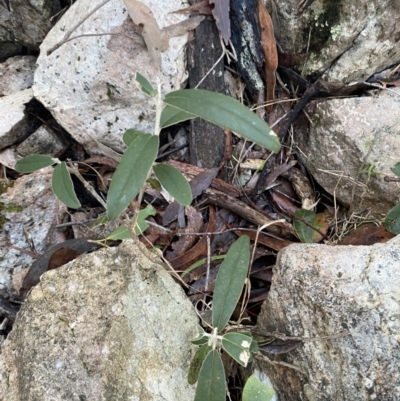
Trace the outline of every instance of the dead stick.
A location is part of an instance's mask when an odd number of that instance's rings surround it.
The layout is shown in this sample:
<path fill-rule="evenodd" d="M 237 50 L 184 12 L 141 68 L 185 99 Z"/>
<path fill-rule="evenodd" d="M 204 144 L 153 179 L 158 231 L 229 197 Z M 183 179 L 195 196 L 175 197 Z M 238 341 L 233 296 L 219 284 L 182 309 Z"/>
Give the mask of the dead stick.
<path fill-rule="evenodd" d="M 82 19 L 65 34 L 63 39 L 47 51 L 47 55 L 49 55 L 60 47 L 69 40 L 69 38 L 74 31 L 82 24 L 95 12 L 111 0 L 105 0 L 97 6 Z"/>

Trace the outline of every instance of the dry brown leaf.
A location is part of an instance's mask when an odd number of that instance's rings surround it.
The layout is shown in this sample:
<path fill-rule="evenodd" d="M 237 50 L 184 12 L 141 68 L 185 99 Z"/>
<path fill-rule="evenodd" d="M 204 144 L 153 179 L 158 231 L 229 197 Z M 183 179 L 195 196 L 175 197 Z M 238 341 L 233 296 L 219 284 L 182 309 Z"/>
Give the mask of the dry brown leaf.
<path fill-rule="evenodd" d="M 150 8 L 141 2 L 134 0 L 123 0 L 129 14 L 129 15 L 135 24 L 143 27 L 142 31 L 141 33 L 145 41 L 148 50 L 152 59 L 158 68 L 161 68 L 161 55 L 160 53 L 162 45 L 162 37 L 161 30 Z"/>
<path fill-rule="evenodd" d="M 167 50 L 169 45 L 169 38 L 176 36 L 180 36 L 188 31 L 196 28 L 204 18 L 203 16 L 196 16 L 161 29 L 160 28 L 150 8 L 142 2 L 134 0 L 123 0 L 129 14 L 129 15 L 135 24 L 142 27 L 141 33 L 145 42 L 151 58 L 154 62 L 157 68 L 161 70 L 161 51 Z"/>
<path fill-rule="evenodd" d="M 182 35 L 189 31 L 195 29 L 203 21 L 205 17 L 201 15 L 197 15 L 187 19 L 175 24 L 165 27 L 161 32 L 162 37 L 161 40 L 161 46 L 160 50 L 163 51 L 167 50 L 169 45 L 169 39 L 173 37 Z"/>
<path fill-rule="evenodd" d="M 277 49 L 272 20 L 262 0 L 258 0 L 258 8 L 261 31 L 261 43 L 265 59 L 266 93 L 266 101 L 270 102 L 274 100 L 274 96 L 276 80 L 275 73 L 278 66 L 278 56 Z M 271 113 L 273 105 L 266 106 L 267 113 Z"/>
<path fill-rule="evenodd" d="M 199 242 L 188 251 L 182 255 L 176 258 L 169 261 L 173 268 L 178 271 L 182 271 L 198 260 L 200 257 L 204 256 L 207 252 L 207 236 L 203 235 Z M 205 232 L 213 232 L 215 229 L 215 211 L 213 207 L 210 207 L 209 220 L 207 227 Z"/>
<path fill-rule="evenodd" d="M 359 227 L 353 231 L 337 244 L 340 245 L 372 245 L 376 243 L 384 243 L 388 241 L 395 236 L 387 231 L 384 226 L 364 225 Z"/>
<path fill-rule="evenodd" d="M 187 217 L 188 225 L 184 228 L 178 232 L 188 234 L 193 233 L 197 233 L 201 232 L 204 223 L 202 214 L 192 207 L 190 206 L 185 208 L 185 213 Z M 179 238 L 172 246 L 173 250 L 167 253 L 167 259 L 174 259 L 185 253 L 188 250 L 193 247 L 198 237 L 197 235 L 184 235 Z"/>
<path fill-rule="evenodd" d="M 211 11 L 215 19 L 217 27 L 218 28 L 225 43 L 227 45 L 229 44 L 229 40 L 231 36 L 230 20 L 229 11 L 230 9 L 229 0 L 210 0 L 210 3 L 214 4 L 214 9 Z"/>
<path fill-rule="evenodd" d="M 212 15 L 212 7 L 210 4 L 209 0 L 205 0 L 188 7 L 174 12 L 174 13 L 191 15 L 197 13 L 203 15 Z"/>

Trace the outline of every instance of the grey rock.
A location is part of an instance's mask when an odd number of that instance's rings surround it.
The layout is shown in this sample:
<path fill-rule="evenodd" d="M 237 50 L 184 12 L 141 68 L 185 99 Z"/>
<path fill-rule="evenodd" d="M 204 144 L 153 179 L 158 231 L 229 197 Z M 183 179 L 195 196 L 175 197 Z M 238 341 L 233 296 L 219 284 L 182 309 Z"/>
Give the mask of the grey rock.
<path fill-rule="evenodd" d="M 26 89 L 7 96 L 5 96 L 0 98 L 0 109 L 2 112 L 2 123 L 0 126 L 0 149 L 4 149 L 20 139 L 25 135 L 28 124 L 28 118 L 25 112 L 25 104 L 29 102 L 33 98 L 32 89 Z"/>
<path fill-rule="evenodd" d="M 400 283 L 400 235 L 386 243 L 369 246 L 336 246 L 295 244 L 286 248 L 279 253 L 274 272 L 271 289 L 258 320 L 260 331 L 277 332 L 290 336 L 313 337 L 332 335 L 347 330 L 350 335 L 336 339 L 304 342 L 302 347 L 283 355 L 280 360 L 291 363 L 304 370 L 304 374 L 293 369 L 262 363 L 263 368 L 275 386 L 280 400 L 289 401 L 329 401 L 333 400 L 356 401 L 384 400 L 391 401 L 400 400 L 400 347 L 400 294 L 398 290 Z"/>
<path fill-rule="evenodd" d="M 11 244 L 28 251 L 32 250 L 31 243 L 36 253 L 43 253 L 54 242 L 55 228 L 55 223 L 61 220 L 66 211 L 66 207 L 57 200 L 51 188 L 51 178 L 53 169 L 49 167 L 19 178 L 5 192 L 0 194 L 0 294 L 8 298 L 18 295 L 12 287 L 13 275 L 30 266 L 33 260 L 30 256 L 9 246 Z M 2 189 L 8 184 L 3 180 L 1 184 Z"/>
<path fill-rule="evenodd" d="M 23 45 L 33 50 L 38 50 L 39 46 L 53 25 L 50 19 L 53 13 L 53 0 L 16 0 L 9 3 L 11 10 L 8 10 L 5 6 L 0 6 L 0 60 L 15 55 L 21 50 Z"/>
<path fill-rule="evenodd" d="M 36 57 L 32 56 L 16 56 L 8 59 L 0 65 L 0 96 L 5 96 L 29 88 L 33 85 L 34 73 L 36 66 Z"/>
<path fill-rule="evenodd" d="M 31 135 L 19 145 L 18 144 L 17 150 L 17 154 L 23 157 L 33 154 L 43 154 L 53 156 L 64 148 L 66 144 L 58 137 L 52 129 L 45 125 L 42 125 Z"/>
<path fill-rule="evenodd" d="M 276 8 L 276 20 L 280 26 L 275 25 L 279 43 L 283 48 L 284 52 L 294 54 L 310 52 L 305 63 L 304 71 L 306 75 L 313 74 L 324 75 L 328 80 L 344 83 L 355 81 L 363 81 L 373 74 L 399 62 L 400 58 L 400 48 L 398 44 L 400 33 L 399 21 L 400 15 L 400 2 L 390 0 L 355 0 L 350 2 L 338 1 L 315 0 L 302 14 L 298 15 L 298 6 L 308 2 L 300 2 L 296 0 L 274 1 Z M 266 0 L 270 10 L 272 0 Z"/>
<path fill-rule="evenodd" d="M 0 398 L 9 401 L 34 400 L 97 400 L 186 401 L 194 398 L 194 387 L 187 383 L 188 366 L 194 350 L 189 341 L 197 334 L 197 317 L 192 305 L 164 267 L 151 261 L 129 239 L 118 248 L 104 249 L 81 257 L 59 269 L 50 271 L 43 275 L 40 284 L 33 289 L 18 315 L 13 330 L 3 345 L 0 361 Z"/>
<path fill-rule="evenodd" d="M 324 100 L 315 103 L 309 108 L 312 123 L 307 133 L 297 129 L 295 139 L 300 150 L 298 154 L 300 158 L 320 185 L 341 202 L 356 211 L 369 210 L 372 216 L 383 218 L 391 208 L 400 201 L 400 192 L 395 182 L 384 182 L 384 175 L 394 176 L 390 169 L 400 160 L 400 90 L 396 88 L 397 96 L 391 92 L 383 91 L 375 96 L 355 98 Z"/>
<path fill-rule="evenodd" d="M 66 32 L 90 9 L 101 1 L 82 0 L 75 3 L 55 26 L 42 44 L 33 88 L 35 96 L 52 114 L 59 123 L 91 154 L 103 154 L 95 140 L 117 151 L 122 151 L 126 148 L 122 141 L 122 136 L 126 129 L 133 128 L 146 132 L 153 132 L 155 116 L 154 100 L 141 93 L 135 80 L 135 73 L 139 72 L 146 76 L 156 88 L 158 80 L 166 92 L 180 88 L 187 77 L 185 62 L 185 46 L 188 34 L 170 39 L 168 51 L 162 52 L 162 69 L 160 73 L 151 58 L 141 37 L 127 13 L 122 0 L 112 0 L 97 11 L 76 30 L 73 35 L 111 33 L 111 35 L 81 37 L 68 42 L 48 56 L 45 52 L 63 39 Z M 185 20 L 186 16 L 171 13 L 183 7 L 179 0 L 167 1 L 143 0 L 150 9 L 161 28 Z"/>

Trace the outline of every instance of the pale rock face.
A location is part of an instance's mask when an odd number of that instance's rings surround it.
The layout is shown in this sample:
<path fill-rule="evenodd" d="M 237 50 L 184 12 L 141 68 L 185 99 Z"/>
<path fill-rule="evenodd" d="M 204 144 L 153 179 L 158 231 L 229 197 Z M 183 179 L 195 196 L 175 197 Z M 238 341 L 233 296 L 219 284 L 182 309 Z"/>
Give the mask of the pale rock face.
<path fill-rule="evenodd" d="M 400 27 L 398 22 L 400 17 L 400 2 L 390 0 L 370 0 L 336 1 L 316 0 L 299 16 L 298 11 L 299 4 L 306 3 L 293 0 L 284 1 L 275 1 L 276 11 L 273 15 L 276 22 L 274 26 L 278 40 L 285 53 L 299 54 L 309 52 L 304 69 L 304 75 L 316 74 L 323 75 L 329 81 L 348 83 L 355 81 L 363 81 L 375 73 L 400 62 Z M 266 0 L 267 5 L 272 11 L 271 0 Z"/>
<path fill-rule="evenodd" d="M 302 346 L 286 354 L 280 359 L 296 365 L 304 370 L 305 374 L 292 369 L 273 366 L 266 363 L 261 363 L 277 390 L 279 399 L 290 401 L 306 400 L 313 401 L 343 400 L 350 401 L 383 400 L 394 401 L 400 399 L 400 375 L 399 371 L 400 355 L 399 343 L 400 339 L 400 294 L 398 290 L 400 283 L 400 235 L 386 243 L 369 246 L 336 246 L 295 244 L 286 248 L 279 253 L 274 272 L 271 289 L 258 320 L 260 331 L 279 332 L 291 336 L 314 337 L 331 335 L 347 330 L 350 335 L 337 339 L 305 342 Z"/>
<path fill-rule="evenodd" d="M 73 262 L 44 274 L 39 285 L 33 289 L 18 315 L 13 330 L 3 345 L 0 357 L 0 400 L 15 401 L 33 399 L 61 401 L 97 400 L 186 401 L 194 399 L 194 387 L 187 383 L 188 365 L 195 351 L 189 341 L 197 335 L 197 317 L 192 304 L 162 265 L 150 261 L 130 239 L 117 248 L 104 249 L 80 257 Z"/>
<path fill-rule="evenodd" d="M 10 244 L 29 251 L 31 247 L 29 240 L 33 243 L 35 252 L 43 254 L 50 244 L 54 244 L 55 224 L 62 220 L 67 208 L 56 199 L 51 187 L 52 168 L 48 167 L 17 179 L 12 186 L 0 195 L 0 201 L 2 205 L 0 216 L 2 223 L 0 231 L 0 294 L 7 298 L 17 296 L 16 292 L 12 287 L 12 281 L 13 275 L 30 266 L 34 259 L 23 252 L 10 248 Z M 2 186 L 7 183 L 1 182 Z"/>
<path fill-rule="evenodd" d="M 8 59 L 3 63 L 0 64 L 0 96 L 5 96 L 29 88 L 33 85 L 33 79 L 36 66 L 36 57 L 32 56 L 16 56 Z"/>
<path fill-rule="evenodd" d="M 312 103 L 308 109 L 311 120 L 308 132 L 304 132 L 300 129 L 296 130 L 295 141 L 299 150 L 298 155 L 314 177 L 323 188 L 341 202 L 350 207 L 355 211 L 368 210 L 374 216 L 380 218 L 385 217 L 388 211 L 400 201 L 400 189 L 397 183 L 384 181 L 385 175 L 394 176 L 391 170 L 400 159 L 400 90 L 396 88 L 397 96 L 394 92 L 383 91 L 376 95 L 357 98 L 338 99 L 326 100 Z"/>
<path fill-rule="evenodd" d="M 61 125 L 91 154 L 101 154 L 95 139 L 117 151 L 123 151 L 125 147 L 122 141 L 122 136 L 126 129 L 133 128 L 149 133 L 153 132 L 155 114 L 154 101 L 140 92 L 135 80 L 135 74 L 139 72 L 146 76 L 155 87 L 161 83 L 165 92 L 180 88 L 187 76 L 185 64 L 185 47 L 188 34 L 170 39 L 168 51 L 162 52 L 162 72 L 158 71 L 148 52 L 141 36 L 135 29 L 122 0 L 112 0 L 97 11 L 74 32 L 72 36 L 94 33 L 106 35 L 81 37 L 68 42 L 48 56 L 46 51 L 64 38 L 65 33 L 91 9 L 102 1 L 79 0 L 75 3 L 50 32 L 41 46 L 41 54 L 38 60 L 38 67 L 35 74 L 34 95 L 52 114 Z M 171 13 L 183 7 L 179 0 L 161 1 L 147 0 L 143 2 L 151 9 L 156 20 L 161 28 L 181 21 L 188 17 Z"/>
<path fill-rule="evenodd" d="M 0 126 L 0 149 L 4 149 L 19 140 L 26 134 L 26 130 L 28 127 L 28 117 L 25 112 L 25 104 L 29 102 L 33 98 L 32 89 L 26 89 L 0 98 L 0 108 L 2 115 L 2 123 Z"/>

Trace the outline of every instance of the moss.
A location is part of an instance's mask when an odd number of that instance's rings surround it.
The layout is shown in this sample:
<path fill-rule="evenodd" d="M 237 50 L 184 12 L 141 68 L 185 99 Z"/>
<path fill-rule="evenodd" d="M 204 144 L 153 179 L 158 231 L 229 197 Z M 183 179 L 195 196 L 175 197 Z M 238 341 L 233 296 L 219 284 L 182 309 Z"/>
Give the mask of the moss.
<path fill-rule="evenodd" d="M 311 11 L 311 20 L 312 28 L 309 51 L 318 53 L 322 50 L 326 42 L 332 37 L 333 41 L 337 38 L 341 11 L 342 5 L 340 0 L 323 0 L 321 10 L 313 9 Z M 308 42 L 309 32 L 309 26 L 303 30 L 303 35 L 306 44 Z"/>
<path fill-rule="evenodd" d="M 0 194 L 1 194 L 5 193 L 8 189 L 14 185 L 14 181 L 6 180 L 2 179 L 4 180 L 0 180 Z"/>
<path fill-rule="evenodd" d="M 7 222 L 7 218 L 1 213 L 4 212 L 8 212 L 10 213 L 21 212 L 25 209 L 22 206 L 18 205 L 10 205 L 6 206 L 3 202 L 0 202 L 0 229 L 4 227 L 2 226 Z"/>

